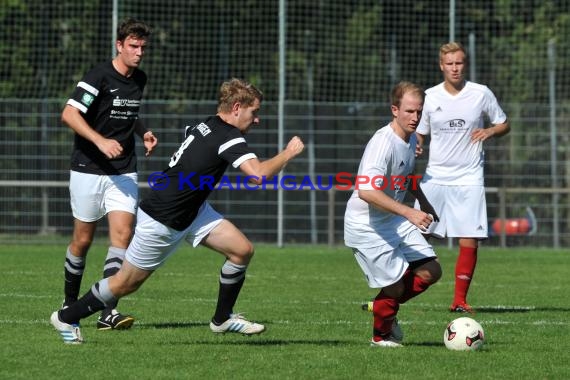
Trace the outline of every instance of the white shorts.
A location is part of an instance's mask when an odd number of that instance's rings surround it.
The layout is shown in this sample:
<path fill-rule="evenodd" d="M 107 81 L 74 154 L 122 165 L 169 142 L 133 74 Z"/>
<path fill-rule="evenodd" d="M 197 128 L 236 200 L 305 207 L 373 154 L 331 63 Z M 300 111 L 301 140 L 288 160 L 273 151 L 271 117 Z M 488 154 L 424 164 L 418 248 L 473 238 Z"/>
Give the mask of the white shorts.
<path fill-rule="evenodd" d="M 137 173 L 132 173 L 117 175 L 99 175 L 83 173 L 75 171 L 70 171 L 70 181 L 69 186 L 71 207 L 74 218 L 86 222 L 93 222 L 98 220 L 111 211 L 123 211 L 136 214 L 138 195 Z"/>
<path fill-rule="evenodd" d="M 382 288 L 393 284 L 402 278 L 409 265 L 409 263 L 436 256 L 432 246 L 426 240 L 418 228 L 406 221 L 401 227 L 399 233 L 400 237 L 397 241 L 386 242 L 382 245 L 377 247 L 353 247 L 353 252 L 356 260 L 363 272 L 370 288 Z"/>
<path fill-rule="evenodd" d="M 425 233 L 440 238 L 448 237 L 484 239 L 488 237 L 488 225 L 485 192 L 484 186 L 448 186 L 429 183 L 421 183 L 421 188 L 439 216 L 440 221 L 432 223 L 429 228 Z M 419 209 L 419 204 L 416 200 L 415 208 Z"/>
<path fill-rule="evenodd" d="M 204 202 L 199 211 L 195 219 L 189 227 L 182 231 L 175 230 L 157 221 L 140 209 L 137 211 L 137 221 L 135 233 L 125 255 L 126 260 L 138 268 L 151 271 L 155 270 L 162 266 L 169 256 L 173 254 L 184 239 L 194 247 L 195 247 L 218 225 L 222 222 L 223 216 L 217 212 L 210 206 L 208 202 Z"/>

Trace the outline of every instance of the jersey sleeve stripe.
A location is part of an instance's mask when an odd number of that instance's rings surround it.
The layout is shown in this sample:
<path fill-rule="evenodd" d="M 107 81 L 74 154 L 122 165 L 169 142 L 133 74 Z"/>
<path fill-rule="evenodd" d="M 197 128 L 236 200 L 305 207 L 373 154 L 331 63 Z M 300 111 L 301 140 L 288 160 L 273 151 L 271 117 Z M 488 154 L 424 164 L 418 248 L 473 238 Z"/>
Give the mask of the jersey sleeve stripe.
<path fill-rule="evenodd" d="M 229 148 L 237 144 L 242 143 L 246 143 L 245 139 L 242 137 L 240 138 L 236 138 L 228 141 L 220 146 L 218 150 L 218 154 L 220 154 Z"/>
<path fill-rule="evenodd" d="M 87 113 L 87 107 L 86 107 L 81 103 L 73 99 L 69 99 L 67 102 L 67 104 L 72 106 L 75 108 L 76 108 L 83 113 Z"/>
<path fill-rule="evenodd" d="M 99 92 L 99 90 L 94 87 L 90 85 L 85 82 L 82 81 L 78 83 L 77 87 L 79 87 L 84 89 L 89 92 L 95 96 L 98 96 Z"/>
<path fill-rule="evenodd" d="M 232 163 L 232 165 L 234 168 L 238 168 L 242 163 L 250 159 L 255 159 L 257 156 L 253 153 L 249 153 L 240 157 Z"/>

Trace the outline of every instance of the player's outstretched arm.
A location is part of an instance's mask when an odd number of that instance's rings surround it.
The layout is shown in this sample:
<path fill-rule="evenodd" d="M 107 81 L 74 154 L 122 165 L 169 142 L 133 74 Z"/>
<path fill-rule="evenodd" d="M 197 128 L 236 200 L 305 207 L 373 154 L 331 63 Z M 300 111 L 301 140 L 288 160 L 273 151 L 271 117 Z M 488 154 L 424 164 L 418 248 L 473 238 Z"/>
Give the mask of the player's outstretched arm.
<path fill-rule="evenodd" d="M 275 156 L 265 161 L 261 161 L 256 158 L 245 161 L 240 165 L 240 170 L 245 174 L 253 178 L 257 178 L 257 180 L 253 180 L 251 181 L 257 184 L 261 184 L 264 178 L 269 179 L 280 172 L 285 167 L 288 162 L 300 154 L 304 150 L 304 145 L 302 141 L 299 137 L 295 136 L 289 142 L 286 148 L 281 152 Z"/>

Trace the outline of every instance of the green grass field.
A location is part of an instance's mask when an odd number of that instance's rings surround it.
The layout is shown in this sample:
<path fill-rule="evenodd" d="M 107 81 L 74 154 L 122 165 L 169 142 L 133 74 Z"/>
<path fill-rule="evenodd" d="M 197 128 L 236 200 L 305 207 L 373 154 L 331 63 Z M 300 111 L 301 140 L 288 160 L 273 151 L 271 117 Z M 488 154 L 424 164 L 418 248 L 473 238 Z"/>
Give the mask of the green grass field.
<path fill-rule="evenodd" d="M 443 347 L 442 337 L 446 323 L 458 316 L 447 311 L 452 295 L 455 251 L 437 249 L 445 272 L 442 280 L 420 296 L 401 306 L 399 318 L 406 335 L 403 349 L 370 348 L 371 316 L 359 306 L 376 293 L 368 288 L 350 251 L 344 247 L 302 246 L 279 249 L 271 246 L 258 246 L 236 309 L 250 319 L 266 324 L 268 330 L 260 336 L 213 335 L 207 326 L 215 308 L 218 273 L 223 257 L 204 249 L 181 248 L 139 291 L 121 301 L 120 310 L 133 314 L 138 320 L 131 330 L 100 332 L 95 329 L 96 315 L 82 321 L 82 331 L 87 343 L 79 346 L 65 346 L 48 321 L 50 314 L 62 301 L 64 245 L 7 245 L 0 247 L 0 277 L 1 379 L 352 379 L 367 378 L 390 379 L 570 379 L 569 350 L 570 300 L 568 296 L 570 259 L 569 252 L 544 249 L 481 249 L 477 271 L 470 293 L 470 302 L 478 310 L 474 317 L 484 326 L 487 340 L 483 350 L 476 352 L 452 352 Z M 83 289 L 99 279 L 106 248 L 100 245 L 91 248 Z"/>

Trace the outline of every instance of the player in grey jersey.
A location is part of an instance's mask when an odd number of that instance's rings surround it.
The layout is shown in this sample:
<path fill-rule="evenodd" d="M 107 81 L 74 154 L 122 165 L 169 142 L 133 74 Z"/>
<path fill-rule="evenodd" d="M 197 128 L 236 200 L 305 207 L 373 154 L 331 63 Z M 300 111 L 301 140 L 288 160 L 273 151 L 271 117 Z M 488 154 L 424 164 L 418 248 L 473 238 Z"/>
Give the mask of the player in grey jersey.
<path fill-rule="evenodd" d="M 183 240 L 195 246 L 201 244 L 227 257 L 220 271 L 218 299 L 216 309 L 210 323 L 210 330 L 215 333 L 235 332 L 248 335 L 262 333 L 266 326 L 245 319 L 233 309 L 244 282 L 247 268 L 254 253 L 253 245 L 241 231 L 212 208 L 206 200 L 212 189 L 208 187 L 192 186 L 180 186 L 176 183 L 179 173 L 187 174 L 194 173 L 197 179 L 204 175 L 213 176 L 217 182 L 230 164 L 252 178 L 257 184 L 261 184 L 264 178 L 270 178 L 280 172 L 287 163 L 303 151 L 304 145 L 299 137 L 292 137 L 285 149 L 271 159 L 260 161 L 247 145 L 245 135 L 253 125 L 258 124 L 262 93 L 254 86 L 240 79 L 232 79 L 222 84 L 220 88 L 217 115 L 209 118 L 198 126 L 187 130 L 186 138 L 172 158 L 163 176 L 173 180 L 165 189 L 152 191 L 141 203 L 138 212 L 135 234 L 127 250 L 122 267 L 115 275 L 97 282 L 82 298 L 68 308 L 53 312 L 50 322 L 60 333 L 65 343 L 77 344 L 83 341 L 78 324 L 80 320 L 138 289 L 175 251 Z"/>

